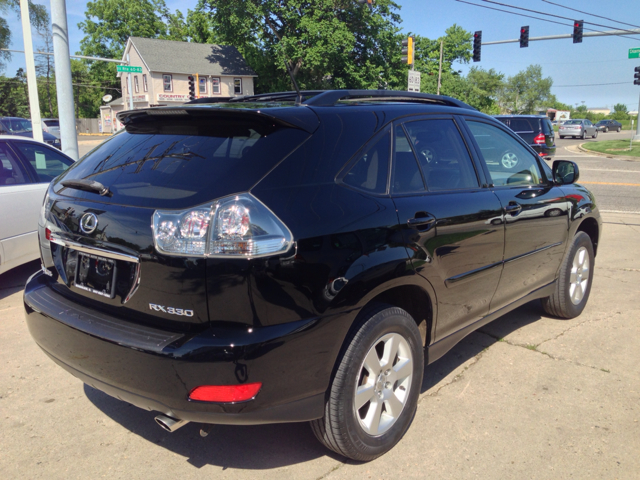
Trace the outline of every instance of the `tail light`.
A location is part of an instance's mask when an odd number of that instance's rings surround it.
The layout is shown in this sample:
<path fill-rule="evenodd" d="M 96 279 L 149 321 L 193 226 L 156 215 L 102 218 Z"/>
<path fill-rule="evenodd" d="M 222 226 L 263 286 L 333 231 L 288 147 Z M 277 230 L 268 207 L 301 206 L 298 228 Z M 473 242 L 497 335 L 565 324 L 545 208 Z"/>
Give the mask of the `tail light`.
<path fill-rule="evenodd" d="M 541 131 L 534 139 L 534 143 L 537 144 L 545 144 L 546 142 L 545 136 Z"/>
<path fill-rule="evenodd" d="M 242 194 L 236 196 L 223 198 L 208 204 L 183 211 L 155 211 L 153 218 L 153 230 L 155 247 L 159 253 L 179 256 L 255 258 L 287 251 L 292 243 L 292 235 L 288 228 L 265 206 L 250 194 Z"/>

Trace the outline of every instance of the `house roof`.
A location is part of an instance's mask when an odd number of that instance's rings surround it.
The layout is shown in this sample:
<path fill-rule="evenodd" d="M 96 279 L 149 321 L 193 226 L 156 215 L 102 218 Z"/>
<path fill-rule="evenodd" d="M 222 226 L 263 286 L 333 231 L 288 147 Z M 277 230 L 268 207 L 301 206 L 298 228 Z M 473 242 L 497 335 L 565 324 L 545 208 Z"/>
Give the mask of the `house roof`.
<path fill-rule="evenodd" d="M 257 76 L 254 70 L 250 68 L 235 46 L 205 44 L 135 37 L 129 37 L 129 41 L 138 52 L 145 64 L 151 72 L 217 75 Z M 124 60 L 129 48 L 125 48 Z"/>

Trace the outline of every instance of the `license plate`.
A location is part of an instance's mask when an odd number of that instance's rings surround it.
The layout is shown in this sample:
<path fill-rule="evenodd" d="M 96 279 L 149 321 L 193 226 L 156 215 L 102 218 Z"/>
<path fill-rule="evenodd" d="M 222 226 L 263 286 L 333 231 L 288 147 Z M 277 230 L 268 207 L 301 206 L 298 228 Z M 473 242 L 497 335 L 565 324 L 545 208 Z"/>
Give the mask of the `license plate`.
<path fill-rule="evenodd" d="M 94 294 L 109 298 L 113 298 L 115 293 L 116 265 L 115 260 L 84 253 L 78 252 L 74 284 L 76 287 Z"/>

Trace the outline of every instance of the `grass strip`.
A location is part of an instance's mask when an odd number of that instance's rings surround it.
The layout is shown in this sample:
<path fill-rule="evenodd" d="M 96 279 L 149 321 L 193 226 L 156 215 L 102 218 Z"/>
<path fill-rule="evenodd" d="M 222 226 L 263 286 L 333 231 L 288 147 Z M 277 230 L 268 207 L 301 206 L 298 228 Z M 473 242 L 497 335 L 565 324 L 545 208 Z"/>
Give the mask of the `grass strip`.
<path fill-rule="evenodd" d="M 589 142 L 582 144 L 582 147 L 587 150 L 593 151 L 609 155 L 616 155 L 640 157 L 640 142 L 637 141 L 633 142 L 633 146 L 631 150 L 629 150 L 630 142 L 629 140 L 608 140 L 610 141 Z"/>

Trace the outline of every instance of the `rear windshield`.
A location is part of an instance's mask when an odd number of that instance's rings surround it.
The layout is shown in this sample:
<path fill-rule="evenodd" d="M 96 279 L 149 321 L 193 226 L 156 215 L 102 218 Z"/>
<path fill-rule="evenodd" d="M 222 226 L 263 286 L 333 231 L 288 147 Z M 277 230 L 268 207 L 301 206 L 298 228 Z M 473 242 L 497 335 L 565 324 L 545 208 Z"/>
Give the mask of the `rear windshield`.
<path fill-rule="evenodd" d="M 226 195 L 247 191 L 293 150 L 308 137 L 308 133 L 297 129 L 246 123 L 199 118 L 174 120 L 162 119 L 152 125 L 145 124 L 143 128 L 130 126 L 90 152 L 59 178 L 54 190 L 62 195 L 90 200 L 142 207 L 178 209 L 201 204 Z M 99 182 L 109 189 L 112 195 L 108 200 L 95 193 L 62 187 L 59 182 L 65 179 L 89 179 Z"/>
<path fill-rule="evenodd" d="M 564 122 L 564 125 L 579 125 L 583 122 L 580 120 L 566 120 L 568 121 Z"/>
<path fill-rule="evenodd" d="M 57 120 L 44 120 L 44 122 L 47 126 L 52 127 L 59 127 L 59 121 Z"/>

